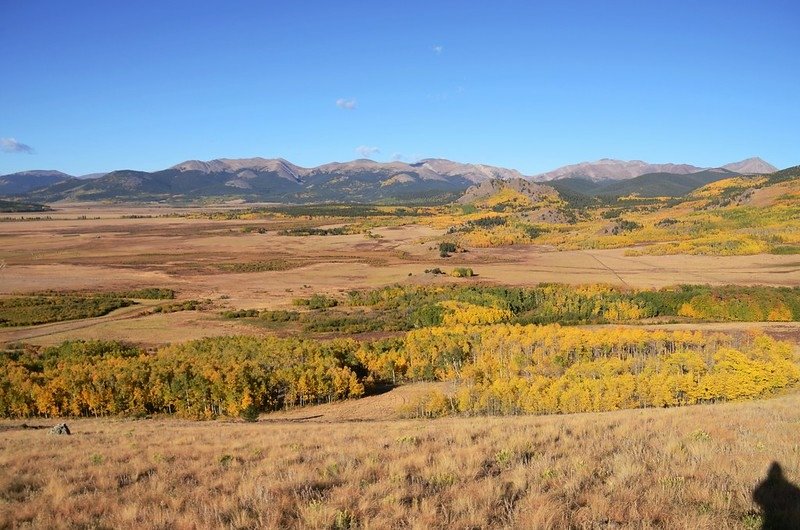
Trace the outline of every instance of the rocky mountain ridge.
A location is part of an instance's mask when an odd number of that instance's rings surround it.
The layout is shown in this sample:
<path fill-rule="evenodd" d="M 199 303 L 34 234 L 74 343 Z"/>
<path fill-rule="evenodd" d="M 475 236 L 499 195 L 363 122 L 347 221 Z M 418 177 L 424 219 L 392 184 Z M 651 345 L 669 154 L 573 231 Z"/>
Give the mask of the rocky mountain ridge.
<path fill-rule="evenodd" d="M 686 164 L 651 164 L 641 161 L 621 161 L 606 159 L 593 163 L 576 164 L 533 177 L 526 177 L 517 170 L 481 164 L 464 163 L 432 158 L 410 163 L 400 161 L 384 162 L 362 159 L 345 162 L 334 162 L 310 168 L 301 167 L 281 158 L 269 159 L 255 157 L 239 159 L 188 160 L 163 170 L 151 172 L 131 170 L 118 170 L 92 179 L 81 179 L 56 171 L 27 171 L 0 177 L 0 196 L 21 197 L 40 202 L 50 202 L 62 200 L 114 200 L 118 201 L 195 200 L 212 197 L 239 198 L 250 201 L 311 202 L 439 201 L 459 197 L 468 187 L 490 181 L 523 179 L 535 182 L 581 179 L 592 182 L 621 181 L 655 173 L 665 176 L 659 178 L 674 179 L 676 175 L 689 175 L 709 170 Z M 774 168 L 760 159 L 753 158 L 727 165 L 734 174 Z"/>

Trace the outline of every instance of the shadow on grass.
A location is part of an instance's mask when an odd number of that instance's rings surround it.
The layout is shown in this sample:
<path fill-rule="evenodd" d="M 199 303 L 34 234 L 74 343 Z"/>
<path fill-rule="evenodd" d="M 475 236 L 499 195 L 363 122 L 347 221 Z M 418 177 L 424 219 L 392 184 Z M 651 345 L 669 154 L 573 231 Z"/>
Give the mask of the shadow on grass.
<path fill-rule="evenodd" d="M 25 430 L 37 430 L 48 429 L 53 426 L 47 425 L 29 425 L 25 423 L 19 425 L 6 425 L 0 426 L 0 431 Z"/>
<path fill-rule="evenodd" d="M 760 507 L 762 511 L 763 530 L 800 529 L 800 488 L 788 481 L 783 474 L 783 470 L 778 462 L 773 462 L 770 467 L 767 476 L 753 491 L 753 499 Z"/>
<path fill-rule="evenodd" d="M 388 383 L 385 384 L 379 384 L 373 385 L 366 389 L 363 397 L 376 396 L 384 394 L 398 387 L 399 385 Z"/>

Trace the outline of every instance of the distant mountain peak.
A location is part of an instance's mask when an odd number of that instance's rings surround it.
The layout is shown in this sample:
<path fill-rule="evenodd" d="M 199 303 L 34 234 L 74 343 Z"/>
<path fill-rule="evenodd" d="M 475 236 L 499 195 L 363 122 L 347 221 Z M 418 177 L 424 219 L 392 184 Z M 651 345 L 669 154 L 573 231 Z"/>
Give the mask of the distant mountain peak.
<path fill-rule="evenodd" d="M 741 161 L 727 164 L 720 167 L 741 174 L 766 174 L 773 173 L 779 169 L 758 157 L 752 157 Z"/>
<path fill-rule="evenodd" d="M 235 159 L 224 158 L 207 161 L 189 160 L 173 166 L 169 169 L 184 172 L 196 171 L 205 174 L 227 173 L 236 174 L 247 171 L 249 176 L 260 173 L 277 173 L 280 177 L 290 180 L 299 181 L 301 168 L 281 158 L 273 159 L 267 159 L 259 157 Z"/>
<path fill-rule="evenodd" d="M 410 163 L 402 161 L 381 162 L 364 158 L 345 162 L 334 162 L 305 169 L 282 158 L 240 158 L 220 158 L 206 161 L 188 160 L 162 170 L 151 172 L 120 170 L 90 179 L 76 179 L 60 172 L 39 170 L 0 176 L 0 195 L 27 195 L 39 201 L 70 199 L 93 200 L 102 199 L 161 200 L 173 197 L 183 199 L 236 196 L 254 200 L 293 202 L 323 202 L 327 201 L 366 202 L 399 198 L 428 201 L 449 194 L 461 193 L 469 187 L 489 181 L 499 181 L 482 188 L 481 193 L 502 182 L 515 180 L 552 181 L 553 186 L 589 194 L 633 192 L 673 196 L 726 175 L 772 173 L 775 168 L 756 156 L 718 168 L 702 168 L 688 164 L 653 164 L 638 160 L 618 160 L 609 158 L 566 166 L 534 177 L 526 177 L 517 170 L 477 163 L 462 163 L 440 158 L 426 158 Z M 628 186 L 624 181 L 644 177 Z"/>
<path fill-rule="evenodd" d="M 614 180 L 623 180 L 637 177 L 645 174 L 662 172 L 666 173 L 683 174 L 693 173 L 704 169 L 688 164 L 653 164 L 638 160 L 628 161 L 605 158 L 594 162 L 583 162 L 562 167 L 549 172 L 534 176 L 531 180 L 540 181 L 545 181 L 569 178 L 580 178 L 593 181 Z"/>
<path fill-rule="evenodd" d="M 4 177 L 9 177 L 13 176 L 22 177 L 47 177 L 70 178 L 74 178 L 73 176 L 57 170 L 28 170 L 6 175 L 1 176 Z"/>
<path fill-rule="evenodd" d="M 45 187 L 62 182 L 75 180 L 75 177 L 56 170 L 29 170 L 0 176 L 0 195 L 14 195 L 26 193 L 33 190 Z"/>
<path fill-rule="evenodd" d="M 281 158 L 273 159 L 267 159 L 259 157 L 254 157 L 250 158 L 232 159 L 225 158 L 209 160 L 210 161 L 189 160 L 176 165 L 169 168 L 184 171 L 200 171 L 208 173 L 214 172 L 233 171 L 244 169 L 256 169 L 268 167 L 273 167 L 280 164 L 291 166 L 293 165 Z"/>
<path fill-rule="evenodd" d="M 158 200 L 179 196 L 182 200 L 194 198 L 237 196 L 255 200 L 290 202 L 358 201 L 365 202 L 402 197 L 427 201 L 434 197 L 460 193 L 472 185 L 488 180 L 522 178 L 519 171 L 481 164 L 465 164 L 442 159 L 430 159 L 413 165 L 402 161 L 380 162 L 364 158 L 346 162 L 334 162 L 311 168 L 302 168 L 282 159 L 268 159 L 257 157 L 239 159 L 187 160 L 168 168 L 155 172 L 115 171 L 95 179 L 78 181 L 38 192 L 38 200 L 59 200 L 79 197 L 83 200 L 112 199 Z"/>
<path fill-rule="evenodd" d="M 686 175 L 716 168 L 701 167 L 689 164 L 662 163 L 658 164 L 650 163 L 640 160 L 621 160 L 605 158 L 592 162 L 585 162 L 564 166 L 548 172 L 533 176 L 531 179 L 538 182 L 571 178 L 575 178 L 598 182 L 608 180 L 626 180 L 653 173 L 666 173 L 678 175 Z M 741 174 L 755 174 L 772 173 L 778 169 L 757 156 L 740 161 L 728 164 L 718 168 Z"/>

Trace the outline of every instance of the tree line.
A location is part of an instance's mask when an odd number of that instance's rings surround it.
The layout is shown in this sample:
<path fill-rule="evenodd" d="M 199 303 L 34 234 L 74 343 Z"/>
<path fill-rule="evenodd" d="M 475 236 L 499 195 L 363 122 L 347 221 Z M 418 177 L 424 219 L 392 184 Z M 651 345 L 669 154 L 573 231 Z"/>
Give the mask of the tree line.
<path fill-rule="evenodd" d="M 442 324 L 446 313 L 441 306 L 445 302 L 455 302 L 508 311 L 506 322 L 525 324 L 544 324 L 548 323 L 579 324 L 627 322 L 656 317 L 686 317 L 700 320 L 719 321 L 800 321 L 800 288 L 757 286 L 727 286 L 685 285 L 655 290 L 629 290 L 601 284 L 585 285 L 541 284 L 534 287 L 511 287 L 476 285 L 417 286 L 398 285 L 365 291 L 351 291 L 346 301 L 348 305 L 370 307 L 379 311 L 393 313 L 407 321 L 409 329 Z"/>
<path fill-rule="evenodd" d="M 640 407 L 661 407 L 757 398 L 800 382 L 800 368 L 790 345 L 760 334 L 739 337 L 714 333 L 657 331 L 629 328 L 591 330 L 550 326 L 525 326 L 500 324 L 480 329 L 465 327 L 442 327 L 412 331 L 406 338 L 402 368 L 403 376 L 415 379 L 452 380 L 458 384 L 453 397 L 435 393 L 424 397 L 412 412 L 422 415 L 556 413 L 602 411 Z"/>
<path fill-rule="evenodd" d="M 354 341 L 340 340 L 322 342 L 297 339 L 259 338 L 241 336 L 199 340 L 165 347 L 153 353 L 146 352 L 134 346 L 105 341 L 68 341 L 58 346 L 40 349 L 25 347 L 5 351 L 0 358 L 0 415 L 13 417 L 36 416 L 81 416 L 175 414 L 183 417 L 204 418 L 255 414 L 259 412 L 362 396 L 365 388 L 354 370 L 357 365 L 352 356 L 359 344 Z"/>
<path fill-rule="evenodd" d="M 547 413 L 589 411 L 648 406 L 668 406 L 751 398 L 765 395 L 799 382 L 800 370 L 790 346 L 765 336 L 617 328 L 586 329 L 556 325 L 525 325 L 502 323 L 503 308 L 481 313 L 474 306 L 452 304 L 445 325 L 420 328 L 397 337 L 361 342 L 350 339 L 312 340 L 293 338 L 219 337 L 166 346 L 153 352 L 112 341 L 69 341 L 54 347 L 17 346 L 0 353 L 0 417 L 81 416 L 169 414 L 204 419 L 222 416 L 254 417 L 261 412 L 360 397 L 373 386 L 414 381 L 453 381 L 458 389 L 454 395 L 435 394 L 417 405 L 422 415 Z"/>

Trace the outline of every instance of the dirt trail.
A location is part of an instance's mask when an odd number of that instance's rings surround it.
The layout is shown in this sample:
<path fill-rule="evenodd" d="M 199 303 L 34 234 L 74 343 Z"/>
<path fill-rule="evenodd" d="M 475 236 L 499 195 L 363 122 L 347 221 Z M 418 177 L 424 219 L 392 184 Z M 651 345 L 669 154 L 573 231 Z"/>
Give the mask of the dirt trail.
<path fill-rule="evenodd" d="M 608 266 L 607 264 L 600 260 L 600 258 L 593 253 L 588 251 L 581 251 L 586 255 L 590 256 L 592 258 L 602 267 L 610 272 L 623 284 L 627 287 L 631 287 L 620 275 L 616 270 Z"/>

